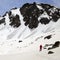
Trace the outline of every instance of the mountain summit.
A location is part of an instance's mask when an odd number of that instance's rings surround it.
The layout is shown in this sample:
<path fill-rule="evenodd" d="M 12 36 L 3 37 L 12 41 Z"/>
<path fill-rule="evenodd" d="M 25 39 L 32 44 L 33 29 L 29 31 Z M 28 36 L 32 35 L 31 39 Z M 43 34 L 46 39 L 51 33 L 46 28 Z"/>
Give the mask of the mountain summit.
<path fill-rule="evenodd" d="M 0 22 L 0 24 L 5 23 L 7 24 L 4 25 L 9 24 L 9 25 L 14 27 L 18 27 L 22 24 L 21 21 L 21 16 L 20 15 L 24 16 L 23 17 L 23 21 L 25 26 L 27 26 L 31 29 L 37 28 L 39 25 L 40 22 L 42 25 L 46 25 L 50 23 L 51 21 L 56 23 L 59 19 L 60 17 L 60 9 L 55 7 L 48 4 L 42 4 L 44 3 L 38 4 L 37 5 L 34 1 L 34 3 L 30 4 L 32 3 L 27 3 L 22 6 L 21 8 L 12 8 L 10 11 L 6 12 L 2 17 L 4 18 L 0 19 L 0 20 L 4 20 Z M 6 23 L 6 20 L 7 16 L 9 19 L 8 20 L 10 23 Z"/>
<path fill-rule="evenodd" d="M 44 4 L 42 3 L 38 4 L 34 2 L 35 3 L 27 3 L 22 6 L 19 8 L 13 8 L 9 11 L 7 12 L 2 16 L 0 16 L 0 51 L 1 51 L 3 52 L 0 52 L 1 54 L 4 53 L 2 54 L 9 52 L 14 51 L 14 49 L 16 49 L 20 51 L 19 49 L 22 49 L 27 47 L 34 43 L 36 41 L 40 39 L 41 40 L 37 42 L 36 46 L 37 46 L 38 48 L 39 44 L 43 44 L 44 46 L 45 42 L 46 41 L 42 41 L 48 39 L 48 41 L 51 37 L 52 39 L 52 35 L 55 36 L 56 35 L 57 36 L 60 34 L 57 34 L 56 33 L 57 30 L 58 32 L 59 33 L 60 27 L 60 9 L 54 6 L 48 4 Z M 52 42 L 53 40 L 54 39 L 54 44 L 56 41 L 56 37 L 55 39 L 53 38 L 53 39 L 49 41 Z M 44 38 L 44 39 L 41 38 L 45 37 Z M 50 36 L 47 36 L 48 35 Z"/>

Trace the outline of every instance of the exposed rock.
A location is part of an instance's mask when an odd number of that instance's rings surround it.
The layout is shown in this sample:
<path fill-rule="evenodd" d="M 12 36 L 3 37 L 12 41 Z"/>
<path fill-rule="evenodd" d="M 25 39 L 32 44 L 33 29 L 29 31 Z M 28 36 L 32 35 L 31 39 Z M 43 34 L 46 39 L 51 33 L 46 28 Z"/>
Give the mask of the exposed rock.
<path fill-rule="evenodd" d="M 15 15 L 17 16 L 10 16 L 10 23 L 11 21 L 10 25 L 14 27 L 19 27 L 21 24 L 19 17 L 19 15 Z"/>
<path fill-rule="evenodd" d="M 48 50 L 52 49 L 53 48 L 49 47 Z"/>
<path fill-rule="evenodd" d="M 4 23 L 5 25 L 5 18 L 4 18 L 0 20 L 0 24 Z"/>
<path fill-rule="evenodd" d="M 44 38 L 45 39 L 49 39 L 53 36 L 51 35 L 49 35 Z"/>
<path fill-rule="evenodd" d="M 46 10 L 47 10 L 54 7 L 55 6 L 48 5 L 50 4 L 45 4 L 41 3 L 40 5 Z"/>
<path fill-rule="evenodd" d="M 55 42 L 53 46 L 52 47 L 52 48 L 56 48 L 60 46 L 60 41 L 56 41 L 58 42 Z"/>
<path fill-rule="evenodd" d="M 49 51 L 48 54 L 53 54 L 54 52 L 53 51 Z"/>
<path fill-rule="evenodd" d="M 20 10 L 22 15 L 24 16 L 24 19 L 23 19 L 25 23 L 25 26 L 29 25 L 27 26 L 31 29 L 32 29 L 37 27 L 39 22 L 38 19 L 38 18 L 41 12 L 42 15 L 43 11 L 39 10 L 37 7 L 35 2 L 32 4 L 27 3 L 22 6 Z"/>
<path fill-rule="evenodd" d="M 45 24 L 45 25 L 49 23 L 51 21 L 47 18 L 41 18 L 40 21 L 41 24 Z"/>
<path fill-rule="evenodd" d="M 37 5 L 34 1 L 34 3 L 27 3 L 23 5 L 20 9 L 20 11 L 23 17 L 23 21 L 26 23 L 24 23 L 26 27 L 27 26 L 31 29 L 37 28 L 39 24 L 40 23 L 45 25 L 50 23 L 50 21 L 57 22 L 60 17 L 60 9 L 55 7 L 48 4 L 42 4 L 44 3 L 38 4 Z M 19 27 L 21 23 L 20 24 L 20 19 L 19 18 L 21 17 L 17 16 L 19 15 L 13 16 L 11 11 L 7 12 L 2 16 L 5 17 L 7 13 L 8 13 L 10 21 L 11 22 L 10 25 L 14 27 Z M 44 13 L 45 11 L 46 15 L 48 15 L 49 18 L 45 17 L 42 16 L 42 17 L 39 22 L 38 18 Z M 48 39 L 52 38 L 49 36 L 45 38 L 44 39 L 48 38 L 46 39 Z M 18 9 L 16 7 L 14 8 L 11 9 L 13 10 Z M 39 5 L 42 9 L 39 9 L 38 6 Z"/>
<path fill-rule="evenodd" d="M 54 12 L 52 15 L 52 20 L 55 22 L 57 22 L 60 17 L 59 15 L 58 17 L 58 12 Z"/>
<path fill-rule="evenodd" d="M 60 41 L 55 42 L 52 46 L 53 47 L 49 47 L 48 50 L 56 48 L 60 46 Z"/>
<path fill-rule="evenodd" d="M 12 14 L 12 12 L 10 10 L 8 13 L 9 17 L 9 19 Z"/>
<path fill-rule="evenodd" d="M 19 43 L 23 41 L 19 40 Z"/>

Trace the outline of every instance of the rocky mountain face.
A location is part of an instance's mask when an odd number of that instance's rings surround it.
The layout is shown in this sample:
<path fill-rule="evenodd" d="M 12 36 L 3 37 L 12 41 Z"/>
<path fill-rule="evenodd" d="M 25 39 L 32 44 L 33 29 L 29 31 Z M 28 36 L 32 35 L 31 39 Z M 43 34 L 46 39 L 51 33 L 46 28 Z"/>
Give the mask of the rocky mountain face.
<path fill-rule="evenodd" d="M 46 25 L 49 24 L 52 21 L 56 23 L 59 20 L 60 17 L 60 9 L 50 5 L 48 4 L 43 4 L 42 2 L 41 4 L 36 4 L 35 2 L 30 4 L 30 3 L 27 3 L 23 5 L 21 8 L 19 8 L 19 12 L 21 12 L 21 15 L 23 16 L 24 25 L 29 27 L 30 29 L 37 28 L 40 22 L 42 24 Z M 12 10 L 17 10 L 18 8 L 14 8 L 7 12 L 2 16 L 2 19 L 0 19 L 0 24 L 6 23 L 5 19 L 6 20 L 7 14 L 8 14 L 9 22 L 11 23 L 9 25 L 14 27 L 19 27 L 21 25 L 21 22 L 19 18 L 20 18 L 19 13 L 16 14 L 15 13 L 13 14 L 14 11 L 12 12 Z M 5 26 L 6 24 L 4 24 Z M 4 20 L 2 21 L 2 20 Z M 15 14 L 15 15 L 14 15 Z"/>
<path fill-rule="evenodd" d="M 0 16 L 0 42 L 1 40 L 0 45 L 3 53 L 4 52 L 6 51 L 4 50 L 5 48 L 7 52 L 7 49 L 10 49 L 11 51 L 11 48 L 15 48 L 16 49 L 20 48 L 21 50 L 22 47 L 26 48 L 24 47 L 28 47 L 26 46 L 34 43 L 34 41 L 36 41 L 41 38 L 42 42 L 44 40 L 48 39 L 49 41 L 51 37 L 52 39 L 52 34 L 54 37 L 54 34 L 57 36 L 54 32 L 60 29 L 60 9 L 54 6 L 48 4 L 44 4 L 42 3 L 38 4 L 34 2 L 35 3 L 27 3 L 22 6 L 23 7 L 17 8 L 13 8 L 9 11 L 4 14 L 3 16 Z M 52 45 L 50 46 L 53 46 L 51 48 L 49 47 L 48 50 L 51 49 L 56 48 L 57 45 L 57 48 L 60 44 L 59 40 L 58 42 L 54 41 L 55 44 L 48 44 L 47 48 L 48 46 Z M 48 36 L 47 36 L 43 35 L 46 34 L 48 32 L 53 32 L 49 35 L 48 33 Z M 45 44 L 44 48 L 46 48 L 46 44 L 45 43 L 41 42 L 41 45 L 43 43 L 43 46 Z M 42 38 L 40 37 L 44 37 L 44 38 L 42 41 Z M 40 44 L 39 41 L 37 45 L 39 45 Z M 54 53 L 50 51 L 48 54 L 50 53 Z M 53 41 L 54 38 L 51 40 Z M 18 43 L 23 42 L 20 44 Z M 42 34 L 43 36 L 41 36 Z"/>

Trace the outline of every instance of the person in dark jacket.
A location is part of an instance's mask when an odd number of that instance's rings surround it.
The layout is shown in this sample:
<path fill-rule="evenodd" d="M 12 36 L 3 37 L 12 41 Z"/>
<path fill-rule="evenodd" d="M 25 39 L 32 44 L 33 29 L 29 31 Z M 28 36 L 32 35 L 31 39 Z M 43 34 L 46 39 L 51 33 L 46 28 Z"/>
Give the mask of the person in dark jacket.
<path fill-rule="evenodd" d="M 42 50 L 42 46 L 41 44 L 39 48 L 40 50 L 41 52 Z"/>

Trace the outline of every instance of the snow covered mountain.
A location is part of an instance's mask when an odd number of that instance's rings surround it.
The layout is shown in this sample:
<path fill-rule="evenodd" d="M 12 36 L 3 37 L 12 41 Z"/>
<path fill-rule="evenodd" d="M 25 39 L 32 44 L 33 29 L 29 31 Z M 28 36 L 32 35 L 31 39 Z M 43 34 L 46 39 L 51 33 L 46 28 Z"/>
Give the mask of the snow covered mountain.
<path fill-rule="evenodd" d="M 0 18 L 0 54 L 10 54 L 17 53 L 32 52 L 39 52 L 39 46 L 42 45 L 43 47 L 43 52 L 44 50 L 43 54 L 46 54 L 47 51 L 48 54 L 53 53 L 54 53 L 55 50 L 60 49 L 59 44 L 60 46 L 60 36 L 59 38 L 60 32 L 60 9 L 51 5 L 47 4 L 42 4 L 44 3 L 38 4 L 37 5 L 34 1 L 34 3 L 28 3 L 24 4 L 21 8 L 14 8 L 7 12 L 2 16 Z M 54 48 L 59 47 L 56 49 Z M 54 51 L 50 51 L 51 50 L 52 50 Z"/>

